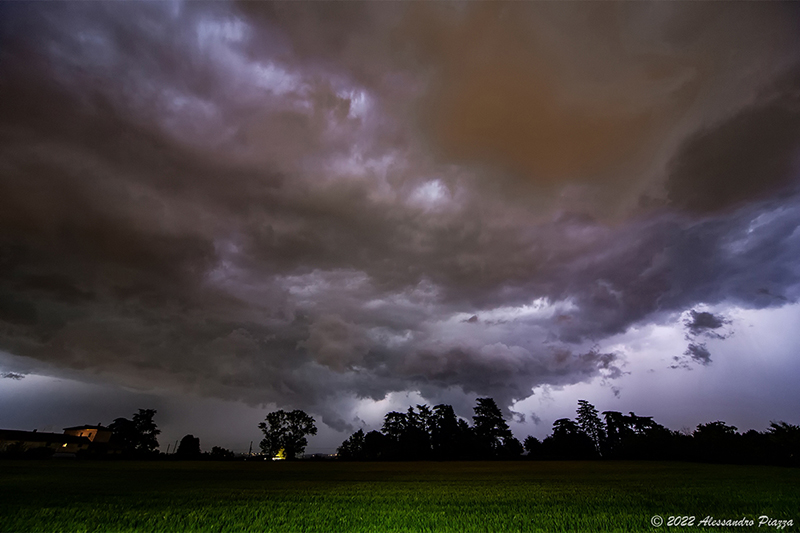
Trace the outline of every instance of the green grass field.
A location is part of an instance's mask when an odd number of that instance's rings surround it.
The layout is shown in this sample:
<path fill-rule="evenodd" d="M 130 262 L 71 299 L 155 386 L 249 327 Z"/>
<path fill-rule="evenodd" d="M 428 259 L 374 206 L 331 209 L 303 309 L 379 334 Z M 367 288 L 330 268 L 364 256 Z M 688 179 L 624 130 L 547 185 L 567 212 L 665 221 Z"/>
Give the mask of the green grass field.
<path fill-rule="evenodd" d="M 322 531 L 490 531 L 729 531 L 724 527 L 652 527 L 651 516 L 694 515 L 697 522 L 710 515 L 717 519 L 754 519 L 757 525 L 736 529 L 742 531 L 778 531 L 770 526 L 757 527 L 759 515 L 795 522 L 783 531 L 797 531 L 800 520 L 800 469 L 678 463 L 616 462 L 339 463 L 335 462 L 91 462 L 52 460 L 48 461 L 0 461 L 0 531 Z"/>

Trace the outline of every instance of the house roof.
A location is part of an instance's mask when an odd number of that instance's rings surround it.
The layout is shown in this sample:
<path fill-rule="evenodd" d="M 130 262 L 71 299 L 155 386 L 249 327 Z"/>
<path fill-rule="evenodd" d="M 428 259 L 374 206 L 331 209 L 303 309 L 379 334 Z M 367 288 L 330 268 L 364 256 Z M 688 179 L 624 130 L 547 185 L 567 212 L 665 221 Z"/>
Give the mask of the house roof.
<path fill-rule="evenodd" d="M 64 428 L 63 427 L 64 431 L 71 430 L 95 429 L 100 430 L 109 430 L 110 432 L 110 428 L 97 424 L 99 425 L 84 425 Z"/>
<path fill-rule="evenodd" d="M 87 444 L 91 442 L 87 437 L 82 437 L 57 433 L 52 433 L 32 431 L 16 430 L 10 430 L 0 429 L 0 441 L 14 441 L 37 442 L 53 442 L 64 443 Z"/>

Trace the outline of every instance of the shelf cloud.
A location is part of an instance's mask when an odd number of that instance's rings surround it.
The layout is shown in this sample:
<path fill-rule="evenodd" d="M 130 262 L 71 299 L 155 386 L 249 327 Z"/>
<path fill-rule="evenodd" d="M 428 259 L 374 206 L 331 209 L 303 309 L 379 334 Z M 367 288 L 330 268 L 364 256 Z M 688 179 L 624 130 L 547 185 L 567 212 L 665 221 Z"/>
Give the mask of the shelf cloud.
<path fill-rule="evenodd" d="M 0 10 L 0 349 L 30 363 L 2 374 L 18 381 L 26 371 L 83 372 L 129 387 L 159 387 L 257 404 L 291 406 L 322 414 L 336 430 L 351 426 L 331 408 L 345 397 L 381 400 L 394 391 L 417 391 L 433 399 L 453 392 L 496 397 L 506 408 L 538 387 L 617 380 L 634 354 L 609 347 L 605 341 L 641 325 L 681 323 L 692 338 L 680 361 L 714 367 L 708 341 L 727 327 L 724 306 L 764 309 L 786 306 L 800 296 L 800 196 L 800 47 L 795 4 L 597 4 L 592 7 L 543 3 L 134 3 L 126 4 L 6 3 Z"/>

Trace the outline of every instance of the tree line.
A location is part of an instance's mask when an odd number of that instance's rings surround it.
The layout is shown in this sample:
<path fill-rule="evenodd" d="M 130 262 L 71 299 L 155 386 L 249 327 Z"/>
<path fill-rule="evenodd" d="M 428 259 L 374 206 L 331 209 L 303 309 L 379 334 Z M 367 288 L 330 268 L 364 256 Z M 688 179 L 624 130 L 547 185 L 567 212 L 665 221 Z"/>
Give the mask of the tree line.
<path fill-rule="evenodd" d="M 156 458 L 164 454 L 158 451 L 159 445 L 157 437 L 161 432 L 158 428 L 154 420 L 157 411 L 153 409 L 139 409 L 131 419 L 123 418 L 117 418 L 109 425 L 112 435 L 108 446 L 127 458 Z M 200 447 L 200 439 L 191 434 L 186 434 L 172 452 L 173 457 L 179 459 L 232 459 L 236 456 L 233 451 L 214 445 L 209 453 L 203 453 Z"/>
<path fill-rule="evenodd" d="M 363 430 L 359 430 L 342 443 L 338 450 L 339 458 L 347 460 L 431 460 L 508 459 L 518 458 L 524 451 L 522 443 L 514 437 L 500 410 L 492 398 L 478 398 L 472 425 L 457 416 L 450 405 L 442 404 L 431 407 L 424 405 L 409 408 L 405 413 L 393 411 L 385 415 L 382 431 L 374 431 L 364 434 Z"/>
<path fill-rule="evenodd" d="M 432 408 L 426 405 L 411 407 L 404 413 L 393 411 L 386 415 L 381 430 L 365 433 L 360 429 L 343 442 L 338 451 L 339 459 L 368 461 L 391 460 L 482 460 L 505 459 L 548 460 L 676 460 L 733 463 L 799 465 L 800 461 L 800 426 L 773 421 L 765 432 L 750 430 L 744 433 L 721 421 L 700 424 L 694 431 L 672 431 L 648 417 L 614 411 L 600 412 L 586 400 L 579 400 L 575 419 L 563 418 L 553 422 L 552 433 L 542 441 L 530 435 L 521 443 L 514 437 L 494 400 L 490 398 L 478 398 L 472 424 L 456 416 L 451 406 L 442 404 Z"/>
<path fill-rule="evenodd" d="M 360 429 L 348 437 L 337 449 L 337 459 L 353 461 L 456 460 L 674 460 L 732 463 L 800 465 L 800 427 L 780 421 L 771 423 L 766 431 L 750 430 L 740 434 L 737 428 L 720 421 L 701 424 L 693 431 L 673 431 L 654 421 L 653 417 L 639 416 L 632 412 L 605 411 L 601 413 L 587 400 L 579 400 L 575 419 L 564 418 L 554 421 L 551 434 L 542 441 L 529 435 L 521 443 L 512 433 L 500 409 L 492 398 L 477 398 L 471 423 L 456 415 L 451 405 L 414 405 L 404 412 L 392 411 L 386 414 L 381 429 L 365 432 Z M 301 410 L 279 411 L 270 412 L 258 426 L 264 436 L 259 445 L 262 455 L 292 460 L 302 456 L 308 443 L 307 436 L 317 434 L 315 419 Z M 154 420 L 156 410 L 140 409 L 130 418 L 116 418 L 109 427 L 113 433 L 107 447 L 89 449 L 87 456 L 105 455 L 108 449 L 125 458 L 154 458 L 166 455 L 158 451 L 160 431 Z M 233 459 L 235 453 L 215 445 L 208 454 L 201 451 L 199 438 L 186 434 L 169 457 L 187 459 Z"/>

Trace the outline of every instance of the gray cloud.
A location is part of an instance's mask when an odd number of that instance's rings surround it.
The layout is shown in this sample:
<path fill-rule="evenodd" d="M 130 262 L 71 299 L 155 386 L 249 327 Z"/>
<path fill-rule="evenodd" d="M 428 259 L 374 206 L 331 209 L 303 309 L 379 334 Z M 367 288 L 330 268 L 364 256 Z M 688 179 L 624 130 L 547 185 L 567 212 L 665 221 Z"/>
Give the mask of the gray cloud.
<path fill-rule="evenodd" d="M 309 329 L 309 336 L 307 340 L 298 343 L 298 347 L 304 348 L 321 364 L 337 371 L 342 371 L 349 367 L 361 363 L 369 348 L 369 343 L 364 333 L 354 325 L 347 322 L 337 315 L 324 315 L 312 323 Z"/>
<path fill-rule="evenodd" d="M 350 427 L 338 409 L 344 397 L 382 399 L 391 391 L 420 390 L 428 399 L 453 394 L 493 396 L 506 406 L 543 386 L 620 377 L 623 357 L 594 345 L 637 324 L 668 321 L 684 309 L 725 302 L 752 308 L 780 306 L 798 296 L 800 203 L 793 194 L 797 81 L 783 75 L 797 49 L 775 6 L 738 8 L 734 15 L 704 6 L 596 7 L 599 23 L 552 5 L 245 4 L 174 3 L 86 6 L 79 4 L 4 4 L 0 37 L 0 349 L 41 362 L 52 373 L 79 370 L 132 386 L 177 388 L 205 395 L 311 409 L 334 428 Z M 694 40 L 693 13 L 709 21 L 752 22 L 755 29 L 775 24 L 774 41 L 762 45 L 751 30 L 711 30 Z M 711 67 L 734 46 L 754 75 L 729 89 L 734 72 Z M 699 311 L 689 328 L 697 334 L 717 331 L 716 315 Z M 634 199 L 663 187 L 668 199 L 646 209 L 631 206 Z M 576 41 L 573 49 L 545 28 L 551 23 Z M 693 361 L 711 361 L 703 345 L 694 343 Z M 752 137 L 759 126 L 769 127 L 769 139 Z M 708 104 L 714 89 L 725 94 Z"/>
<path fill-rule="evenodd" d="M 688 346 L 682 357 L 678 356 L 673 357 L 674 362 L 669 368 L 676 369 L 680 368 L 688 370 L 692 369 L 690 362 L 698 363 L 704 366 L 708 366 L 712 362 L 711 358 L 711 354 L 704 343 L 696 343 L 692 342 Z"/>
<path fill-rule="evenodd" d="M 731 322 L 723 316 L 703 311 L 699 311 L 692 309 L 684 323 L 689 335 L 696 337 L 700 335 L 710 336 L 714 338 L 722 339 L 726 337 L 716 331 Z"/>
<path fill-rule="evenodd" d="M 679 207 L 698 212 L 716 211 L 737 206 L 761 197 L 793 191 L 796 187 L 800 163 L 798 148 L 800 141 L 800 69 L 795 68 L 772 89 L 754 103 L 719 123 L 702 130 L 686 140 L 673 161 L 671 174 L 667 183 L 668 195 L 672 203 Z"/>
<path fill-rule="evenodd" d="M 710 364 L 711 360 L 710 352 L 707 349 L 704 344 L 695 344 L 693 343 L 689 345 L 685 354 L 689 356 L 694 360 L 704 365 Z"/>
<path fill-rule="evenodd" d="M 673 357 L 674 363 L 671 368 L 678 368 L 691 369 L 689 362 L 695 362 L 707 367 L 712 361 L 710 352 L 705 342 L 698 340 L 703 337 L 711 339 L 724 340 L 733 335 L 733 330 L 723 328 L 730 325 L 732 321 L 724 316 L 705 311 L 699 311 L 691 309 L 683 322 L 686 332 L 685 339 L 690 342 L 682 357 Z M 762 291 L 757 291 L 760 295 Z"/>

